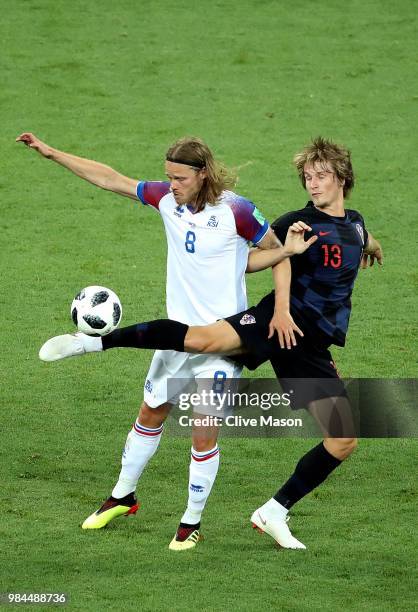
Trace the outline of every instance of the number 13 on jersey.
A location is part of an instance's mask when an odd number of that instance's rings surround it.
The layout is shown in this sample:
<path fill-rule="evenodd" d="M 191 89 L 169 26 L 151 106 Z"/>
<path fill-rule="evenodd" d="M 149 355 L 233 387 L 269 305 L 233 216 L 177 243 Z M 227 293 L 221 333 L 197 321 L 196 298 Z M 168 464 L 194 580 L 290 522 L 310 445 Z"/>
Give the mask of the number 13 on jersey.
<path fill-rule="evenodd" d="M 334 244 L 330 245 L 328 244 L 324 244 L 320 246 L 323 251 L 324 260 L 323 263 L 324 267 L 330 266 L 333 268 L 337 268 L 341 267 L 342 261 L 342 250 L 340 245 Z"/>

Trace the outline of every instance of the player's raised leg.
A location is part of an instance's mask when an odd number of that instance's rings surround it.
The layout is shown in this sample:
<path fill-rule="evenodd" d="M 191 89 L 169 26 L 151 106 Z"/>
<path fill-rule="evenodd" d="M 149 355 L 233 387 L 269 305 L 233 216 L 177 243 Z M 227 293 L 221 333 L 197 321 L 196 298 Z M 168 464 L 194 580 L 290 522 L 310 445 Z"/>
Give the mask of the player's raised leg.
<path fill-rule="evenodd" d="M 40 359 L 44 361 L 55 361 L 74 356 L 80 356 L 88 353 L 117 348 L 136 348 L 170 350 L 193 353 L 226 354 L 231 355 L 243 352 L 241 339 L 229 323 L 223 320 L 206 326 L 188 326 L 180 322 L 162 319 L 133 325 L 119 329 L 103 337 L 88 336 L 82 333 L 69 334 L 53 337 L 42 346 L 39 352 Z"/>
<path fill-rule="evenodd" d="M 163 424 L 171 408 L 171 404 L 166 403 L 156 408 L 151 408 L 147 403 L 143 402 L 136 420 L 128 435 L 122 457 L 122 466 L 118 480 L 109 498 L 103 503 L 101 507 L 86 519 L 82 525 L 82 529 L 99 529 L 105 526 L 116 517 L 123 515 L 135 514 L 139 506 L 136 499 L 135 492 L 139 479 L 146 466 L 157 450 L 163 430 Z"/>

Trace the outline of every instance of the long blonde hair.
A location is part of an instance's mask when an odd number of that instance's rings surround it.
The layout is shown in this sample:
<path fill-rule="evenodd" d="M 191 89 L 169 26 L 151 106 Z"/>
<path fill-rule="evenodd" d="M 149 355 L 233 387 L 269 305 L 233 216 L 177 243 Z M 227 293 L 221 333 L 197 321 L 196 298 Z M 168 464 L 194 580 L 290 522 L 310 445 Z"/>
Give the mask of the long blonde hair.
<path fill-rule="evenodd" d="M 216 160 L 208 146 L 200 139 L 196 137 L 183 137 L 175 142 L 168 150 L 166 154 L 166 160 L 178 163 L 182 163 L 191 167 L 197 172 L 203 169 L 206 171 L 206 175 L 196 200 L 196 209 L 199 211 L 203 209 L 206 203 L 213 205 L 217 204 L 220 196 L 223 190 L 232 188 L 236 185 L 237 178 L 234 172 Z"/>

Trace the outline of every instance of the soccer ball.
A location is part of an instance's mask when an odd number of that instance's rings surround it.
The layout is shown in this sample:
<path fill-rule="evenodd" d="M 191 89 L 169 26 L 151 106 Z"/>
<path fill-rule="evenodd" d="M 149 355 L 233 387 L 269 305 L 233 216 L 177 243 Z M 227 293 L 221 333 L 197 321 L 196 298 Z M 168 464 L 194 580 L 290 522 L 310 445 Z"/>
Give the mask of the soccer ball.
<path fill-rule="evenodd" d="M 121 303 L 117 295 L 110 289 L 100 286 L 90 286 L 81 290 L 75 297 L 71 305 L 71 317 L 78 330 L 88 335 L 103 336 L 114 330 L 120 323 L 122 316 L 122 308 Z"/>

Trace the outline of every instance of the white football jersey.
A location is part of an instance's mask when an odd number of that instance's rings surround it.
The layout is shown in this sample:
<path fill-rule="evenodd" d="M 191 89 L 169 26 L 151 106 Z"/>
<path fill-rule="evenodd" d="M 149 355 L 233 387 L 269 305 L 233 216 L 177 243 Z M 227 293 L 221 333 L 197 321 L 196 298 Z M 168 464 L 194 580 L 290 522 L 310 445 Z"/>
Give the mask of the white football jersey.
<path fill-rule="evenodd" d="M 194 213 L 192 208 L 186 205 L 177 205 L 168 182 L 138 182 L 137 195 L 141 202 L 152 207 L 160 213 L 164 222 L 168 245 L 166 294 L 168 318 L 190 325 L 204 325 L 237 313 L 247 308 L 245 277 L 249 249 L 248 240 L 255 244 L 263 238 L 269 226 L 253 203 L 230 191 L 223 192 L 217 205 L 206 205 L 202 211 Z"/>

